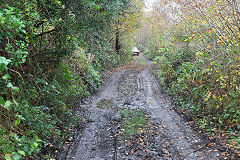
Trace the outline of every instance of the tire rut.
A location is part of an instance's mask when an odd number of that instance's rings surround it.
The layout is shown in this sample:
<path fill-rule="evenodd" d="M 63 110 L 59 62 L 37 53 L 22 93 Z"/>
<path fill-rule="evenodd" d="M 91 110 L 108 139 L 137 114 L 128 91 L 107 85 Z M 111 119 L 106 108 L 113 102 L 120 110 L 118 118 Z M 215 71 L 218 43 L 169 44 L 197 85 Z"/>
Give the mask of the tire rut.
<path fill-rule="evenodd" d="M 178 114 L 174 110 L 170 99 L 164 94 L 162 92 L 157 80 L 151 72 L 151 62 L 148 62 L 147 66 L 142 72 L 135 69 L 127 69 L 113 73 L 97 95 L 93 96 L 90 104 L 84 106 L 88 114 L 89 121 L 83 131 L 74 142 L 66 158 L 68 160 L 74 159 L 79 160 L 201 160 L 215 160 L 220 159 L 221 152 L 208 143 L 205 139 L 198 135 L 186 121 Z M 148 122 L 145 128 L 142 129 L 141 133 L 128 137 L 124 135 L 124 130 L 122 127 L 122 119 L 117 112 L 122 109 L 141 110 L 147 116 Z M 97 107 L 98 103 L 103 99 L 112 100 L 113 103 L 111 108 L 103 109 Z"/>

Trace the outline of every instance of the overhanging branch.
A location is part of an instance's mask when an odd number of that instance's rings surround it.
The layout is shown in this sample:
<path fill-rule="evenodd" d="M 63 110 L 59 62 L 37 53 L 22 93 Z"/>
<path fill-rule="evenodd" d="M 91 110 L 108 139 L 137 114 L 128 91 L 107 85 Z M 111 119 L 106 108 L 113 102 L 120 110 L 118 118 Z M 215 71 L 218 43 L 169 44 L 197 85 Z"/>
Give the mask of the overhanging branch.
<path fill-rule="evenodd" d="M 47 31 L 39 34 L 35 36 L 37 37 L 42 36 L 46 34 L 48 34 L 52 32 L 59 30 L 57 29 L 54 29 Z"/>

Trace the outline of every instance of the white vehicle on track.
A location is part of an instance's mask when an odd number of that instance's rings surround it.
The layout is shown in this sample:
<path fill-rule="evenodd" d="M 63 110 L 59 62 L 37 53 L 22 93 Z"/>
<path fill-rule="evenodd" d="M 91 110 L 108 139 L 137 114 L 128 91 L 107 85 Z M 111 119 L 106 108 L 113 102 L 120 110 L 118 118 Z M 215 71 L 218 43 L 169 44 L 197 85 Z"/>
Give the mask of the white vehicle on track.
<path fill-rule="evenodd" d="M 135 56 L 139 56 L 140 51 L 135 47 L 132 48 L 133 56 L 137 55 Z"/>

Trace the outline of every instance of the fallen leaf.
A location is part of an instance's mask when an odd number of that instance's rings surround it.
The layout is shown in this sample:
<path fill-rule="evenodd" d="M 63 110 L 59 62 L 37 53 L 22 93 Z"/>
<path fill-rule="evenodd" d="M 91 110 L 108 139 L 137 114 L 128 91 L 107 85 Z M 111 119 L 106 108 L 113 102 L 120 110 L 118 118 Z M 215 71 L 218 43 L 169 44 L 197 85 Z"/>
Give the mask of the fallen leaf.
<path fill-rule="evenodd" d="M 226 154 L 226 152 L 224 152 L 223 151 L 222 156 L 225 156 Z"/>
<path fill-rule="evenodd" d="M 137 131 L 138 133 L 142 133 L 143 131 L 140 127 Z"/>
<path fill-rule="evenodd" d="M 211 147 L 215 146 L 215 143 L 210 143 L 206 146 L 211 146 Z"/>

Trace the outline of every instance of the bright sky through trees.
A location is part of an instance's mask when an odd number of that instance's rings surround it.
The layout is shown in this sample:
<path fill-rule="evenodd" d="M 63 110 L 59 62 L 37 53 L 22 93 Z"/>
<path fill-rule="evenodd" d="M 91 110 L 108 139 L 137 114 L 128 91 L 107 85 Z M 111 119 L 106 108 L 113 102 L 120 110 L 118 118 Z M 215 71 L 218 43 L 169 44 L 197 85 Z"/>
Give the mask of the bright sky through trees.
<path fill-rule="evenodd" d="M 145 0 L 146 7 L 146 11 L 147 11 L 151 10 L 152 6 L 155 1 L 156 0 Z"/>

